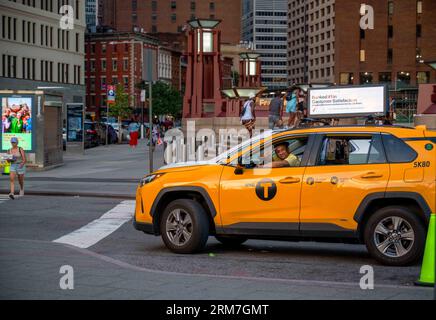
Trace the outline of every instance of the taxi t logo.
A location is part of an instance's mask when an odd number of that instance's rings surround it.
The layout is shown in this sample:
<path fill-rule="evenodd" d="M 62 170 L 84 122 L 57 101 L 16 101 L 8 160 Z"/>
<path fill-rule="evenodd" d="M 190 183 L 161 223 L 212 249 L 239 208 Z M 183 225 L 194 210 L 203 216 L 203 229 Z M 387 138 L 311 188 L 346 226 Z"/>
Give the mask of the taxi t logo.
<path fill-rule="evenodd" d="M 274 181 L 270 179 L 263 179 L 257 183 L 255 190 L 258 197 L 260 199 L 264 201 L 268 201 L 274 198 L 277 192 L 277 187 Z"/>

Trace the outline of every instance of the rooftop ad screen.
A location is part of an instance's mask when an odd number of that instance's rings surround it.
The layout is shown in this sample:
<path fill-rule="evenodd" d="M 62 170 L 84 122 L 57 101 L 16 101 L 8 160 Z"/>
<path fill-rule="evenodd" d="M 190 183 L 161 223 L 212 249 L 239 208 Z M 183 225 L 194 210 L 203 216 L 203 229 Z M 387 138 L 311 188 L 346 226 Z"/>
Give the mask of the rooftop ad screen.
<path fill-rule="evenodd" d="M 347 117 L 362 116 L 381 116 L 385 114 L 386 108 L 386 86 L 356 86 L 354 87 L 335 87 L 310 89 L 308 95 L 308 112 L 310 117 L 317 118 Z"/>

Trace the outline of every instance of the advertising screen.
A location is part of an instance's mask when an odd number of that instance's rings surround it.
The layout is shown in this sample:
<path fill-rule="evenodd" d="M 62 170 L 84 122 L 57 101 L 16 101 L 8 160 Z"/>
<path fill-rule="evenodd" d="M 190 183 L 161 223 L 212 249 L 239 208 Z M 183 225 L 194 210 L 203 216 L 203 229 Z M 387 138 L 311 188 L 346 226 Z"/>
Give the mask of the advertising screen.
<path fill-rule="evenodd" d="M 384 115 L 386 108 L 386 90 L 385 86 L 358 86 L 354 87 L 334 87 L 314 89 L 309 89 L 308 104 L 309 116 L 314 118 L 341 117 L 363 116 L 374 115 Z"/>
<path fill-rule="evenodd" d="M 11 137 L 17 137 L 19 141 L 19 146 L 26 151 L 32 150 L 32 135 L 33 131 L 32 124 L 33 96 L 26 96 L 12 95 L 14 96 L 1 97 L 1 112 L 2 116 L 1 147 L 2 150 L 7 150 L 11 147 L 10 143 Z"/>

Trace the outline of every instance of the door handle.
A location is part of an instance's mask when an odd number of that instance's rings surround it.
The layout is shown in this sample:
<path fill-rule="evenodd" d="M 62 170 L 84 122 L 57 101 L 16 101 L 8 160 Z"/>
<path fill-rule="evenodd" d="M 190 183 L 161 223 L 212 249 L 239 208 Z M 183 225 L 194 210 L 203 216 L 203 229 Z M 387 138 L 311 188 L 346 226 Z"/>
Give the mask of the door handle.
<path fill-rule="evenodd" d="M 374 172 L 369 172 L 365 174 L 359 177 L 362 177 L 360 178 L 366 179 L 379 178 L 383 177 L 383 174 L 378 173 Z"/>
<path fill-rule="evenodd" d="M 285 178 L 278 181 L 283 184 L 288 184 L 299 183 L 301 181 L 300 178 L 288 177 Z"/>

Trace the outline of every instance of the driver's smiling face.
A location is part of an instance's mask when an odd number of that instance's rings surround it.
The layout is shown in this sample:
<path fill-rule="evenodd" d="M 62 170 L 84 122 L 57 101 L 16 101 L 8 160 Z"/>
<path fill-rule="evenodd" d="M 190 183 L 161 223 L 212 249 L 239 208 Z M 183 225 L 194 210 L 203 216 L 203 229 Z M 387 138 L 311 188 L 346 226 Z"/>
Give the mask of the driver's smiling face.
<path fill-rule="evenodd" d="M 276 154 L 280 160 L 284 160 L 289 156 L 289 152 L 287 147 L 284 145 L 277 145 L 279 146 L 275 147 L 275 152 Z"/>

